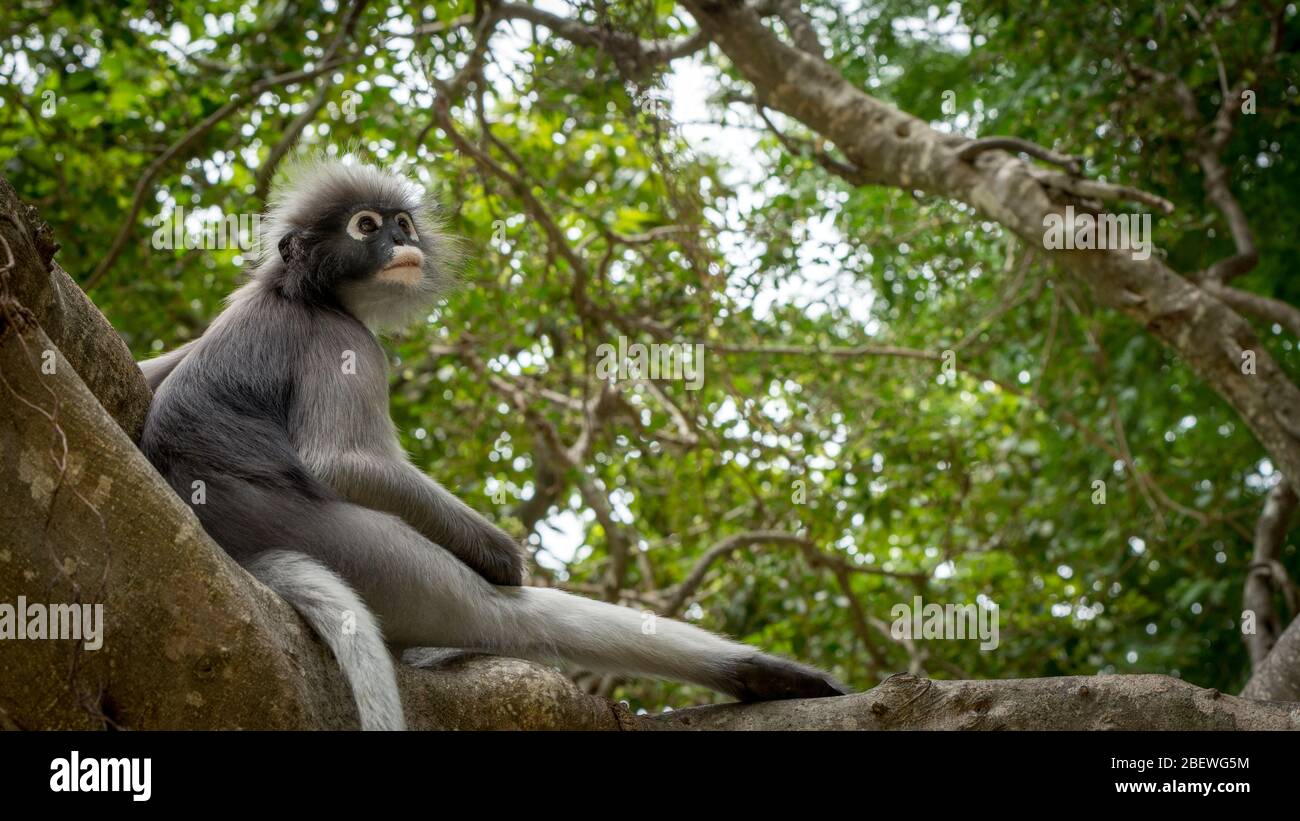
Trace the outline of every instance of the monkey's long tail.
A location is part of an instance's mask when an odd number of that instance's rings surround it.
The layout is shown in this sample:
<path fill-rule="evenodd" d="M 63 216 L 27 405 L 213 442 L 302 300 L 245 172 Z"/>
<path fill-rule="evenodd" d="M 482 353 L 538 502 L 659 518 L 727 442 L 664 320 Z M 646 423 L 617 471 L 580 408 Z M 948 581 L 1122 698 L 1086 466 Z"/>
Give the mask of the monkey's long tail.
<path fill-rule="evenodd" d="M 283 598 L 303 617 L 330 648 L 348 680 L 358 709 L 363 730 L 401 730 L 406 727 L 392 660 L 374 616 L 350 586 L 337 574 L 318 561 L 304 554 L 290 551 L 270 551 L 257 556 L 246 564 L 246 569 Z"/>

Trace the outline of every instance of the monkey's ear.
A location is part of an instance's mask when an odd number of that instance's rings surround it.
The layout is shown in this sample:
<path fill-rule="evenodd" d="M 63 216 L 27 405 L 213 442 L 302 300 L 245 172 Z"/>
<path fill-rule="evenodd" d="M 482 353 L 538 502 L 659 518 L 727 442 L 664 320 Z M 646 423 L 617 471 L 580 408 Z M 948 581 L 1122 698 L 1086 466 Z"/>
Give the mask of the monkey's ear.
<path fill-rule="evenodd" d="M 303 252 L 303 231 L 299 229 L 292 229 L 281 238 L 278 244 L 278 249 L 281 256 L 286 265 L 291 265 L 301 257 Z"/>

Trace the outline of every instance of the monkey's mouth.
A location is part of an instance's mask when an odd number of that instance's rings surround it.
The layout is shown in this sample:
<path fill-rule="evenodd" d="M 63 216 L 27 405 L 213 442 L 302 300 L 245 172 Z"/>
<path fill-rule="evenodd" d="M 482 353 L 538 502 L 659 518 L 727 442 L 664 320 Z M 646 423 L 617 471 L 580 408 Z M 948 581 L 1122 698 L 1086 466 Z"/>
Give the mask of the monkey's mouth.
<path fill-rule="evenodd" d="M 422 267 L 424 256 L 420 249 L 410 246 L 401 246 L 396 249 L 388 264 L 375 275 L 378 279 L 404 285 L 411 286 L 416 284 L 423 278 L 423 271 Z"/>

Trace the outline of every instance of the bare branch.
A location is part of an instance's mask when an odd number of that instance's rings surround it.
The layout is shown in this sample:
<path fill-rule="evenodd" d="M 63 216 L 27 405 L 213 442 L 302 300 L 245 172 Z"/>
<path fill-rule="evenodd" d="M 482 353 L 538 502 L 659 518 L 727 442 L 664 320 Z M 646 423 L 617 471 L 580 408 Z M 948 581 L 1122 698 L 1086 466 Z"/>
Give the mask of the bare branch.
<path fill-rule="evenodd" d="M 709 38 L 701 30 L 682 38 L 670 39 L 643 40 L 629 33 L 610 28 L 597 28 L 532 6 L 512 3 L 503 3 L 493 7 L 493 12 L 502 19 L 517 19 L 543 26 L 559 36 L 575 44 L 599 48 L 624 63 L 630 63 L 633 67 L 646 68 L 664 64 L 699 51 L 708 46 Z"/>
<path fill-rule="evenodd" d="M 1257 294 L 1224 284 L 1216 279 L 1208 279 L 1202 284 L 1203 288 L 1236 310 L 1268 322 L 1276 323 L 1293 335 L 1300 339 L 1300 308 L 1286 302 Z"/>
<path fill-rule="evenodd" d="M 776 16 L 785 24 L 795 45 L 805 52 L 818 58 L 825 58 L 825 49 L 809 15 L 802 8 L 799 0 L 767 0 L 759 13 L 763 16 Z"/>
<path fill-rule="evenodd" d="M 1130 201 L 1146 205 L 1166 213 L 1172 213 L 1174 209 L 1173 203 L 1163 197 L 1132 187 L 1102 182 L 1045 170 L 1031 166 L 1028 171 L 1033 177 L 1046 185 L 1079 197 L 1088 198 L 1104 201 Z"/>
<path fill-rule="evenodd" d="M 791 154 L 798 156 L 803 154 L 802 146 L 807 146 L 815 161 L 829 171 L 856 185 L 866 184 L 866 179 L 860 170 L 849 163 L 830 155 L 820 142 L 798 141 L 782 133 L 769 118 L 762 104 L 754 103 L 756 112 L 768 128 Z"/>
<path fill-rule="evenodd" d="M 1280 482 L 1268 494 L 1255 530 L 1253 558 L 1245 582 L 1243 597 L 1243 609 L 1255 617 L 1255 632 L 1242 634 L 1250 653 L 1252 671 L 1256 671 L 1273 648 L 1282 632 L 1282 623 L 1274 605 L 1274 593 L 1279 590 L 1286 591 L 1290 585 L 1285 569 L 1280 566 L 1279 559 L 1292 516 L 1300 500 L 1288 482 Z M 1292 587 L 1290 604 L 1294 609 L 1294 588 Z M 1281 578 L 1277 577 L 1277 569 L 1281 569 Z"/>
<path fill-rule="evenodd" d="M 958 159 L 971 162 L 982 153 L 992 150 L 1000 150 L 1015 153 L 1022 153 L 1064 168 L 1076 176 L 1082 174 L 1082 158 L 1062 154 L 1027 140 L 1013 137 L 996 136 L 973 140 L 964 146 L 958 153 Z"/>

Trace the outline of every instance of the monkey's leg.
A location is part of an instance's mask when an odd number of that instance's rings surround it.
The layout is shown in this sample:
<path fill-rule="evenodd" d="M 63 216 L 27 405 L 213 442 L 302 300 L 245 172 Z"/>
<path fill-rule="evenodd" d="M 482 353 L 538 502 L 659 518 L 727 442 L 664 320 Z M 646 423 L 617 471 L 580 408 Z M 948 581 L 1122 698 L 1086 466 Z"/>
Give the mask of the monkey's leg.
<path fill-rule="evenodd" d="M 595 671 L 652 676 L 700 684 L 745 700 L 833 696 L 847 691 L 821 671 L 768 655 L 687 624 L 547 588 L 493 586 L 445 550 L 428 541 L 396 517 L 347 504 L 337 504 L 321 517 L 314 548 L 324 561 L 350 581 L 378 616 L 386 639 L 396 645 L 470 648 L 547 662 L 569 662 Z"/>
<path fill-rule="evenodd" d="M 293 606 L 329 646 L 349 681 L 360 716 L 362 728 L 366 730 L 403 730 L 405 723 L 391 657 L 371 612 L 342 578 L 318 561 L 302 553 L 285 551 L 267 551 L 247 562 L 246 569 Z"/>

